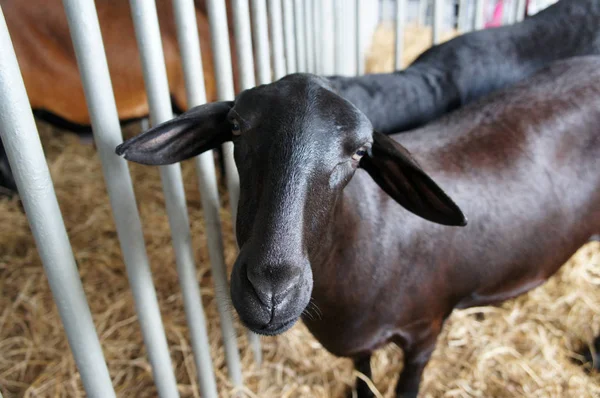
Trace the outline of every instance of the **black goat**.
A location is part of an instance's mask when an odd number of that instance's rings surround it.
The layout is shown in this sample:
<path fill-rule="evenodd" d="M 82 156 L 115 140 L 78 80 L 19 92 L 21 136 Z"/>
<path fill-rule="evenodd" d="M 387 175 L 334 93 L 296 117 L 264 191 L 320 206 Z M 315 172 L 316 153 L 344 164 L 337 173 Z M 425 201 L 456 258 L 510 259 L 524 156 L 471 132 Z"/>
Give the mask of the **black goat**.
<path fill-rule="evenodd" d="M 575 56 L 600 54 L 600 0 L 562 0 L 522 22 L 512 25 L 472 32 L 431 48 L 422 54 L 405 70 L 387 74 L 375 74 L 356 77 L 329 77 L 336 92 L 356 105 L 370 120 L 376 130 L 385 134 L 396 133 L 420 126 L 448 112 L 501 88 L 505 88 L 530 75 L 554 61 Z"/>
<path fill-rule="evenodd" d="M 358 369 L 369 376 L 371 352 L 389 342 L 397 343 L 405 351 L 405 366 L 397 386 L 397 396 L 416 397 L 422 373 L 435 346 L 436 339 L 452 310 L 495 303 L 517 296 L 545 282 L 591 235 L 600 233 L 600 57 L 589 56 L 559 61 L 526 81 L 456 111 L 423 128 L 391 137 L 374 131 L 369 119 L 348 101 L 336 94 L 323 78 L 305 74 L 291 75 L 271 84 L 243 91 L 234 102 L 219 102 L 197 107 L 118 146 L 117 153 L 132 161 L 155 165 L 179 162 L 233 139 L 241 186 L 236 236 L 241 249 L 231 276 L 231 298 L 241 320 L 255 333 L 280 334 L 297 322 L 312 297 L 322 311 L 322 319 L 303 319 L 312 333 L 332 353 L 353 358 Z M 466 225 L 461 208 L 470 218 L 468 227 L 454 228 L 440 225 Z M 357 385 L 361 397 L 370 395 L 362 381 Z"/>

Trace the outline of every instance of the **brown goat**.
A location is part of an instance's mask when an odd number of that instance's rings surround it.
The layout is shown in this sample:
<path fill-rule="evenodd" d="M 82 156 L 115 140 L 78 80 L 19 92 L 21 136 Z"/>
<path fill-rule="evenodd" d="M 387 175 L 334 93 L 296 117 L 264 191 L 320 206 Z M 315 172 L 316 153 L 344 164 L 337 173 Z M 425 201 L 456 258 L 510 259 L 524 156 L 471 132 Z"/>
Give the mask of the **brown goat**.
<path fill-rule="evenodd" d="M 38 110 L 44 110 L 73 124 L 89 125 L 90 121 L 64 8 L 61 0 L 0 0 L 20 66 L 32 108 Z M 149 114 L 141 63 L 134 30 L 129 2 L 125 0 L 95 0 L 110 73 L 120 120 L 142 118 Z M 184 111 L 187 107 L 184 80 L 174 18 L 172 0 L 156 0 L 157 8 L 170 90 L 177 108 Z M 201 46 L 208 101 L 216 101 L 216 87 L 208 21 L 205 0 L 196 0 L 196 15 Z M 230 38 L 233 39 L 233 27 L 229 24 Z"/>
<path fill-rule="evenodd" d="M 80 133 L 90 132 L 90 119 L 62 0 L 0 0 L 18 60 L 31 105 L 37 116 L 61 128 Z M 129 2 L 125 0 L 95 0 L 100 25 L 119 117 L 124 122 L 146 117 L 149 112 L 142 71 L 141 61 L 136 40 Z M 157 0 L 156 2 L 169 85 L 175 111 L 181 112 L 188 108 L 174 17 L 172 0 Z M 202 57 L 205 84 L 208 102 L 216 100 L 216 88 L 213 58 L 207 12 L 206 0 L 195 0 L 196 14 Z M 12 195 L 17 189 L 3 146 L 0 141 L 0 194 Z M 230 42 L 234 45 L 231 6 L 231 1 L 226 0 Z M 237 64 L 235 51 L 231 51 L 235 83 L 237 83 Z"/>
<path fill-rule="evenodd" d="M 355 106 L 332 91 L 326 79 L 304 74 L 290 75 L 274 83 L 243 91 L 234 102 L 219 102 L 197 107 L 120 145 L 116 151 L 130 160 L 146 164 L 167 164 L 183 160 L 233 139 L 241 189 L 236 234 L 241 249 L 231 276 L 232 301 L 242 321 L 254 332 L 271 335 L 284 332 L 302 316 L 311 298 L 320 307 L 321 319 L 303 318 L 313 335 L 332 353 L 353 358 L 358 369 L 369 376 L 371 352 L 389 342 L 397 343 L 405 351 L 405 366 L 396 389 L 398 397 L 416 397 L 421 377 L 445 320 L 454 309 L 493 304 L 521 294 L 543 283 L 589 238 L 600 231 L 600 56 L 558 61 L 526 81 L 474 103 L 420 129 L 390 137 L 372 131 L 371 123 Z M 359 396 L 371 396 L 366 384 L 358 382 Z M 461 229 L 441 225 L 466 225 L 463 209 L 470 223 Z"/>

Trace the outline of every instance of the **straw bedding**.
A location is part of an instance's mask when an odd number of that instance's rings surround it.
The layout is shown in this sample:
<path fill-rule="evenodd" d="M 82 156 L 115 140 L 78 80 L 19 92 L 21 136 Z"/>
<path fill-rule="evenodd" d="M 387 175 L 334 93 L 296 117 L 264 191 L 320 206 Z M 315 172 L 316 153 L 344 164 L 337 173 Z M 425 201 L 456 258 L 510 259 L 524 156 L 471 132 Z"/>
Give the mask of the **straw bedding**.
<path fill-rule="evenodd" d="M 600 397 L 600 377 L 571 362 L 578 350 L 600 332 L 600 243 L 588 243 L 546 285 L 498 307 L 484 307 L 453 312 L 438 341 L 438 346 L 425 372 L 421 397 Z M 43 124 L 38 124 L 58 197 L 85 289 L 118 397 L 156 397 L 156 392 L 136 316 L 98 159 L 93 146 L 82 144 L 76 136 L 59 132 Z M 5 397 L 85 397 L 25 216 L 18 201 L 2 199 L 0 206 L 0 390 Z M 260 368 L 255 367 L 243 330 L 237 325 L 246 386 L 240 394 L 251 397 L 342 397 L 353 380 L 354 374 L 349 360 L 334 357 L 325 352 L 300 323 L 283 336 L 262 339 L 264 362 Z M 130 164 L 144 228 L 147 247 L 174 367 L 182 397 L 199 397 L 194 366 L 170 241 L 169 228 L 157 169 Z M 221 396 L 228 397 L 235 393 L 227 378 L 215 299 L 224 292 L 215 292 L 211 280 L 206 248 L 202 213 L 193 164 L 189 161 L 182 164 L 197 265 L 197 274 L 208 321 L 211 349 Z M 402 367 L 402 352 L 391 345 L 374 356 L 373 382 L 380 396 L 391 397 L 397 376 Z M 382 27 L 377 31 L 375 47 L 369 58 L 369 71 L 391 70 L 393 40 L 389 28 Z M 226 196 L 222 195 L 224 201 L 221 214 L 224 224 L 227 262 L 232 265 L 236 254 Z M 407 36 L 409 59 L 429 45 L 422 28 L 411 27 Z M 130 128 L 126 135 L 137 133 Z"/>

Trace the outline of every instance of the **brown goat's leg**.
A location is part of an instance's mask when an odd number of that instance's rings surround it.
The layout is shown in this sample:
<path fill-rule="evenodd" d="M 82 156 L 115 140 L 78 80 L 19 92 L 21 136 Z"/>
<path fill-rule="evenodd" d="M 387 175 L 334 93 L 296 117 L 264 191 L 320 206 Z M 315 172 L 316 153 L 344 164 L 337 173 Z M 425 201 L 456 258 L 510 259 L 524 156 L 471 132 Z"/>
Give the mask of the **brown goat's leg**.
<path fill-rule="evenodd" d="M 371 378 L 371 366 L 370 364 L 371 354 L 367 354 L 353 359 L 355 369 L 365 375 L 366 377 Z M 374 395 L 367 384 L 362 379 L 357 377 L 356 382 L 356 390 L 358 398 L 369 398 L 374 397 Z"/>

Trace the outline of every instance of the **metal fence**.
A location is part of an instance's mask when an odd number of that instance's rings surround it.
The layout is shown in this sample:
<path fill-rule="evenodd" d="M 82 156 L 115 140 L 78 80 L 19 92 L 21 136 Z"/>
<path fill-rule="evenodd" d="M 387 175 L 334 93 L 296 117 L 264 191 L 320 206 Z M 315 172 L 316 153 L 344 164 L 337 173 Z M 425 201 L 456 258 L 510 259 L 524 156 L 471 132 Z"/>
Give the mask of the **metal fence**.
<path fill-rule="evenodd" d="M 78 273 L 5 20 L 0 9 L 0 131 L 36 243 L 85 389 L 90 397 L 115 397 L 114 390 Z M 245 89 L 296 72 L 351 75 L 364 73 L 365 55 L 375 25 L 369 19 L 385 1 L 346 0 L 231 0 L 241 87 Z M 140 219 L 127 162 L 114 154 L 114 148 L 123 141 L 94 0 L 63 0 L 91 118 L 95 142 L 101 159 L 108 193 L 145 344 L 160 397 L 178 397 L 178 392 L 145 247 Z M 180 282 L 202 397 L 218 397 L 195 264 L 180 165 L 162 166 L 160 171 Z M 173 116 L 155 3 L 151 0 L 130 0 L 137 42 L 140 50 L 152 124 L 164 122 Z M 463 33 L 484 27 L 484 0 L 459 0 L 457 16 L 454 12 L 455 1 L 397 0 L 391 3 L 396 24 L 396 65 L 400 65 L 404 30 L 410 5 L 415 7 L 422 22 L 431 14 L 433 42 L 438 43 L 447 19 Z M 221 292 L 229 291 L 225 265 L 216 176 L 212 153 L 208 152 L 195 158 L 207 233 L 210 262 L 215 286 Z M 173 0 L 189 107 L 206 103 L 203 73 L 193 0 Z M 207 0 L 219 100 L 234 99 L 234 90 L 225 0 Z M 230 306 L 220 299 L 218 307 L 229 375 L 233 385 L 240 387 L 243 382 L 238 349 Z M 232 215 L 235 219 L 239 189 L 231 142 L 223 146 Z M 508 12 L 504 22 L 520 21 L 525 15 L 525 0 L 506 1 Z M 257 363 L 261 360 L 260 342 L 251 332 L 249 337 Z"/>

